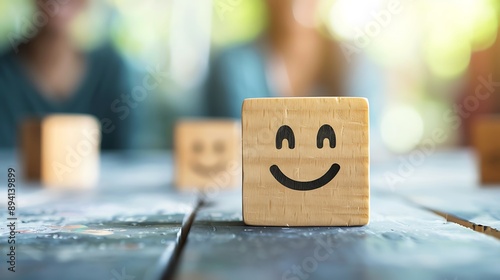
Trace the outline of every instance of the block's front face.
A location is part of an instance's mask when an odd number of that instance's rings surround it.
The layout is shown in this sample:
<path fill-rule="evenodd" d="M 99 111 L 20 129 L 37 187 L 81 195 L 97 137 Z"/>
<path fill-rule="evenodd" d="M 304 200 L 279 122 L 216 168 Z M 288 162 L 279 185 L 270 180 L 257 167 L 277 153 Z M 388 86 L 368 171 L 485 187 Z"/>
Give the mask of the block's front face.
<path fill-rule="evenodd" d="M 100 125 L 97 119 L 91 116 L 83 115 L 52 115 L 42 120 L 41 131 L 42 182 L 49 187 L 88 188 L 96 186 L 99 176 L 99 151 L 101 138 Z"/>
<path fill-rule="evenodd" d="M 175 150 L 176 172 L 176 184 L 178 188 L 187 189 L 213 190 L 223 188 L 233 187 L 241 185 L 241 127 L 239 122 L 232 120 L 215 120 L 211 121 L 183 121 L 178 123 L 175 130 Z"/>
<path fill-rule="evenodd" d="M 291 98 L 249 99 L 244 102 L 242 114 L 243 144 L 243 216 L 245 223 L 252 225 L 287 226 L 354 226 L 367 224 L 369 219 L 369 132 L 368 105 L 365 98 L 338 98 Z"/>

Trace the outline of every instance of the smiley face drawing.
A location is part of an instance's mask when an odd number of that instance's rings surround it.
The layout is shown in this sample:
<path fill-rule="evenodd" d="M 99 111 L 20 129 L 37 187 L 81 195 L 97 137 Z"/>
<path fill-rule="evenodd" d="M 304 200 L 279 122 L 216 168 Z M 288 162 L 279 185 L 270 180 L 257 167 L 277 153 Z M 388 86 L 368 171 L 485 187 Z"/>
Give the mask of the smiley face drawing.
<path fill-rule="evenodd" d="M 309 98 L 262 98 L 245 100 L 242 111 L 243 191 L 242 198 L 244 222 L 249 225 L 268 226 L 350 226 L 367 224 L 369 219 L 369 125 L 367 100 L 363 98 L 319 97 Z"/>
<path fill-rule="evenodd" d="M 192 150 L 191 169 L 196 173 L 201 176 L 208 178 L 223 171 L 226 167 L 228 159 L 227 160 L 225 152 L 226 146 L 225 139 L 220 139 L 216 140 L 212 143 L 204 143 L 207 142 L 200 139 L 198 139 L 193 142 L 192 146 Z"/>
<path fill-rule="evenodd" d="M 276 180 L 284 186 L 290 189 L 300 191 L 310 191 L 322 187 L 331 181 L 336 176 L 340 169 L 340 164 L 333 163 L 326 173 L 319 178 L 311 181 L 297 181 L 290 178 L 284 174 L 277 165 L 272 165 L 269 170 Z M 319 128 L 317 136 L 317 148 L 322 150 L 324 140 L 328 139 L 330 148 L 335 148 L 336 144 L 336 138 L 334 129 L 329 125 L 325 124 Z M 288 149 L 295 149 L 295 138 L 293 130 L 287 125 L 283 125 L 278 129 L 276 137 L 276 149 L 282 149 L 282 141 L 286 139 L 288 142 Z"/>
<path fill-rule="evenodd" d="M 183 120 L 177 123 L 175 130 L 174 140 L 175 154 L 175 185 L 180 189 L 195 189 L 202 190 L 212 188 L 225 188 L 234 187 L 240 185 L 241 179 L 241 131 L 239 122 L 232 120 L 207 120 Z"/>

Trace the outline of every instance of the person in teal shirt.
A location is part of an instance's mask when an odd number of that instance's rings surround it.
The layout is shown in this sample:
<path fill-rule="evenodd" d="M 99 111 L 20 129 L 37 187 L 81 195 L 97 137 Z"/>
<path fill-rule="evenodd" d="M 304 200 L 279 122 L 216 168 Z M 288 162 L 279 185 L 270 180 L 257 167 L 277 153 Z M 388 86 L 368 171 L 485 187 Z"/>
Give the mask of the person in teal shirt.
<path fill-rule="evenodd" d="M 56 113 L 89 114 L 94 116 L 101 122 L 102 132 L 101 149 L 124 149 L 129 146 L 131 114 L 125 114 L 118 105 L 131 90 L 125 64 L 111 46 L 104 45 L 89 52 L 82 51 L 72 40 L 69 33 L 69 22 L 88 5 L 87 0 L 65 1 L 64 7 L 44 7 L 44 1 L 34 1 L 38 12 L 46 13 L 48 20 L 46 24 L 40 27 L 35 36 L 28 40 L 20 40 L 0 57 L 0 149 L 11 149 L 19 145 L 18 132 L 20 125 L 25 118 L 40 117 Z M 51 13 L 49 8 L 58 9 L 59 13 Z"/>
<path fill-rule="evenodd" d="M 205 96 L 207 107 L 207 115 L 211 117 L 221 117 L 240 118 L 243 100 L 247 98 L 270 97 L 336 96 L 345 96 L 347 65 L 339 43 L 328 37 L 324 26 L 319 26 L 316 17 L 319 2 L 315 0 L 300 0 L 294 1 L 266 0 L 269 13 L 268 25 L 264 34 L 255 42 L 231 47 L 215 55 L 212 61 L 205 89 Z"/>
<path fill-rule="evenodd" d="M 241 108 L 243 100 L 247 98 L 258 97 L 266 97 L 279 96 L 276 92 L 270 88 L 266 74 L 266 63 L 263 49 L 256 44 L 247 44 L 229 48 L 216 56 L 213 60 L 210 69 L 209 77 L 207 81 L 206 88 L 205 102 L 208 106 L 208 115 L 211 117 L 219 117 L 240 118 L 241 114 Z"/>

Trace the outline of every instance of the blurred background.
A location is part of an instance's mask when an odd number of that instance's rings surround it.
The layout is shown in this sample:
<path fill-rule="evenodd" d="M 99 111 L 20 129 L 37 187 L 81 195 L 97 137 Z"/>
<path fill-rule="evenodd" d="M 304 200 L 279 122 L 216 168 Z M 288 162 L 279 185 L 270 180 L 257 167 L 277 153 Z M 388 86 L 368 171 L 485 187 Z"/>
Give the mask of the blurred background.
<path fill-rule="evenodd" d="M 500 85 L 500 62 L 498 34 L 500 2 L 493 0 L 371 0 L 144 0 L 139 2 L 130 0 L 89 0 L 87 9 L 71 22 L 71 34 L 80 48 L 90 51 L 104 44 L 111 44 L 126 63 L 132 90 L 143 85 L 145 77 L 152 77 L 157 83 L 147 89 L 147 95 L 133 106 L 132 149 L 162 149 L 171 147 L 173 124 L 181 117 L 238 117 L 242 98 L 265 96 L 311 96 L 322 95 L 367 97 L 370 103 L 372 152 L 374 156 L 408 152 L 431 141 L 439 147 L 446 148 L 470 143 L 470 127 L 476 116 L 500 111 L 500 101 L 496 92 Z M 0 1 L 0 44 L 3 53 L 15 48 L 15 39 L 32 27 L 35 13 L 34 0 Z M 440 132 L 439 141 L 435 140 L 436 131 Z"/>

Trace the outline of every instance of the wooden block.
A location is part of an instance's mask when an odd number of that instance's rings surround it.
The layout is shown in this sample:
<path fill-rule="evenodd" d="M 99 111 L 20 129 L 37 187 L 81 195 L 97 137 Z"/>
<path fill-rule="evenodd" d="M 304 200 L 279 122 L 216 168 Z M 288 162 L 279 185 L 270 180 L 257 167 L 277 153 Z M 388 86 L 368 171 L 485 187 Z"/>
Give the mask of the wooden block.
<path fill-rule="evenodd" d="M 359 226 L 369 223 L 369 132 L 368 101 L 362 98 L 346 98 L 326 97 L 324 98 L 278 98 L 248 99 L 244 101 L 242 112 L 243 147 L 243 219 L 246 224 L 262 226 Z"/>
<path fill-rule="evenodd" d="M 41 123 L 39 119 L 25 119 L 21 125 L 20 135 L 22 158 L 24 177 L 29 181 L 39 181 L 41 178 Z"/>
<path fill-rule="evenodd" d="M 498 138 L 500 134 L 500 116 L 484 116 L 479 118 L 474 122 L 473 131 L 473 142 L 479 159 L 480 179 L 482 184 L 491 184 L 500 183 L 500 142 Z"/>
<path fill-rule="evenodd" d="M 21 147 L 23 167 L 26 180 L 40 180 L 46 187 L 57 187 L 88 188 L 94 186 L 97 182 L 99 174 L 99 151 L 101 135 L 99 122 L 94 117 L 85 115 L 53 115 L 40 119 L 29 119 L 22 124 L 21 131 Z"/>
<path fill-rule="evenodd" d="M 221 189 L 235 187 L 241 185 L 241 126 L 239 122 L 234 120 L 185 120 L 177 123 L 175 130 L 175 135 L 174 144 L 175 150 L 176 186 L 180 189 L 195 189 L 205 191 L 215 192 Z"/>

